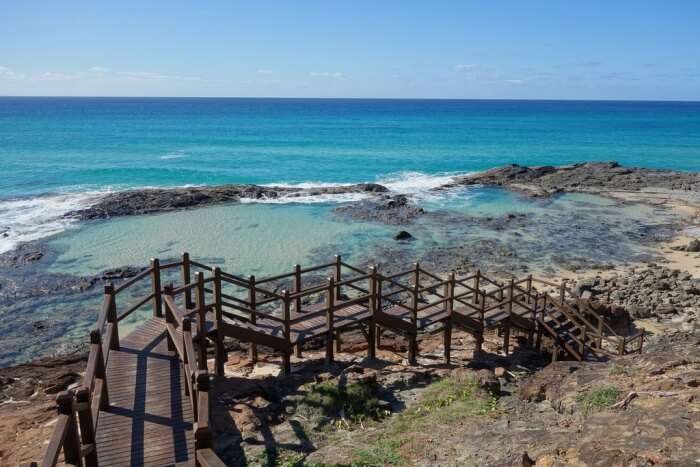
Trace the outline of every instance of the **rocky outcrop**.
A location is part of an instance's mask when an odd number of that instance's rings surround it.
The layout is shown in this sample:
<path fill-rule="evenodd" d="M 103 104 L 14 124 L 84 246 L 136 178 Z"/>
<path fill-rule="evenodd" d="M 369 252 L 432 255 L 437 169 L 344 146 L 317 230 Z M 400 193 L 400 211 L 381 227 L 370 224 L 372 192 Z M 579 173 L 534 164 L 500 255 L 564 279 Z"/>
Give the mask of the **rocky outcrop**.
<path fill-rule="evenodd" d="M 656 264 L 652 264 L 645 268 L 633 268 L 621 274 L 616 274 L 606 277 L 588 277 L 573 285 L 580 296 L 589 297 L 593 300 L 608 303 L 610 308 L 623 307 L 634 319 L 655 318 L 659 320 L 674 320 L 691 326 L 695 324 L 700 306 L 700 280 L 695 278 L 689 273 L 667 268 Z"/>
<path fill-rule="evenodd" d="M 302 188 L 286 187 L 272 187 L 253 185 L 229 185 L 175 188 L 141 189 L 111 193 L 101 198 L 93 205 L 85 209 L 70 212 L 65 215 L 83 220 L 102 219 L 122 216 L 150 214 L 204 206 L 239 202 L 243 199 L 275 199 L 283 197 L 315 196 L 354 193 L 381 193 L 389 191 L 385 186 L 370 183 L 329 187 Z"/>
<path fill-rule="evenodd" d="M 622 167 L 616 162 L 589 162 L 562 166 L 548 166 L 528 167 L 514 164 L 489 170 L 484 172 L 455 178 L 453 182 L 440 188 L 444 189 L 468 185 L 479 185 L 500 186 L 534 196 L 548 196 L 561 192 L 639 191 L 652 188 L 687 191 L 700 189 L 700 174 L 668 170 Z"/>
<path fill-rule="evenodd" d="M 385 224 L 396 225 L 406 224 L 426 213 L 423 209 L 414 205 L 405 195 L 395 195 L 393 196 L 384 196 L 379 199 L 373 199 L 365 200 L 341 206 L 334 209 L 334 213 L 340 216 L 354 220 L 380 222 Z"/>

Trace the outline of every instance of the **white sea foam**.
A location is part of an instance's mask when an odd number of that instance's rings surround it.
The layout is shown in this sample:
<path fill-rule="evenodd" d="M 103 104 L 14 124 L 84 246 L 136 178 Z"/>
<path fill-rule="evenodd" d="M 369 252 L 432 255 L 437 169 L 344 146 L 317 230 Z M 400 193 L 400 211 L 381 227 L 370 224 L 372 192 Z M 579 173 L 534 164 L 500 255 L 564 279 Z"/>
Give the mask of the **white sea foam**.
<path fill-rule="evenodd" d="M 159 159 L 164 160 L 180 159 L 181 158 L 187 157 L 187 153 L 186 155 L 183 151 L 174 151 L 167 154 L 160 156 Z"/>
<path fill-rule="evenodd" d="M 87 207 L 109 191 L 91 191 L 79 193 L 66 193 L 3 201 L 0 201 L 0 253 L 11 250 L 22 242 L 36 240 L 62 232 L 75 224 L 75 219 L 64 217 L 71 211 Z"/>

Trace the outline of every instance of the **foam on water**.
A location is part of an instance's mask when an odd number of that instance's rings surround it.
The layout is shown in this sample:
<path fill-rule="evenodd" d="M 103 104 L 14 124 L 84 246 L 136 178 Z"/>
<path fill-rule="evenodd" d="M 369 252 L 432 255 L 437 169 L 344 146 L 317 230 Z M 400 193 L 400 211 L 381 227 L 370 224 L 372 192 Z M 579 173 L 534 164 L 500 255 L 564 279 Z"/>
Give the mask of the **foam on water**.
<path fill-rule="evenodd" d="M 19 243 L 36 240 L 62 232 L 75 225 L 76 219 L 64 216 L 71 211 L 88 207 L 109 191 L 90 191 L 79 193 L 70 193 L 56 194 L 29 198 L 0 201 L 0 254 L 16 247 Z"/>

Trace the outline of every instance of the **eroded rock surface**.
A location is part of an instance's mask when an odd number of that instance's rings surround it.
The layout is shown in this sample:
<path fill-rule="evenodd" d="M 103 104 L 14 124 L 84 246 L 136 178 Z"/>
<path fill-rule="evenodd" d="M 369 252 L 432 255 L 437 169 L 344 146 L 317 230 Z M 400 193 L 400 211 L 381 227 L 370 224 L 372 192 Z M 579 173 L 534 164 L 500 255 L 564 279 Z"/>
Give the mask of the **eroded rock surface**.
<path fill-rule="evenodd" d="M 548 166 L 528 167 L 514 164 L 471 175 L 455 178 L 454 182 L 442 187 L 443 189 L 467 185 L 488 185 L 501 186 L 535 196 L 547 196 L 561 192 L 639 191 L 652 188 L 659 188 L 667 190 L 696 191 L 700 190 L 700 174 L 678 171 L 628 167 L 621 166 L 616 162 L 589 162 L 562 166 Z"/>

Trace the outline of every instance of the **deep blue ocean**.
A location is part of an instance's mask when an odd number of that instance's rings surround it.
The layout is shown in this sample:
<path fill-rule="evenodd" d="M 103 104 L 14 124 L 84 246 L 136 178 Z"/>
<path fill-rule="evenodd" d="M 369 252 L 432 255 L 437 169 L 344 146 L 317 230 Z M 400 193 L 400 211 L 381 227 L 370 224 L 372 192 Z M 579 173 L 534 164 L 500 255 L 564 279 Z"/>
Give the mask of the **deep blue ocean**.
<path fill-rule="evenodd" d="M 627 165 L 700 171 L 700 103 L 650 102 L 280 99 L 29 98 L 0 98 L 0 254 L 25 241 L 40 240 L 51 246 L 51 260 L 40 263 L 41 272 L 92 276 L 112 267 L 147 264 L 150 257 L 172 258 L 184 251 L 233 272 L 263 276 L 288 271 L 294 263 L 308 264 L 341 252 L 350 262 L 383 255 L 419 261 L 446 246 L 495 241 L 509 249 L 532 271 L 555 271 L 568 253 L 570 262 L 582 258 L 617 264 L 638 260 L 645 250 L 635 239 L 649 226 L 673 222 L 664 211 L 646 206 L 618 206 L 609 200 L 586 195 L 567 195 L 551 200 L 532 201 L 499 189 L 476 187 L 438 194 L 430 190 L 454 176 L 511 163 L 528 165 L 561 164 L 591 160 L 615 160 Z M 421 220 L 408 227 L 417 241 L 399 245 L 392 238 L 398 226 L 348 221 L 333 214 L 333 208 L 354 196 L 336 196 L 274 200 L 83 223 L 64 217 L 67 212 L 89 205 L 105 192 L 141 187 L 239 183 L 302 185 L 334 184 L 366 181 L 383 183 L 396 193 L 403 193 L 428 210 L 449 210 L 454 223 Z M 99 286 L 82 293 L 25 299 L 0 308 L 5 325 L 0 327 L 0 365 L 22 361 L 62 345 L 83 341 L 101 305 Z M 516 211 L 533 216 L 535 229 L 502 233 L 470 222 L 471 216 L 497 216 Z M 567 230 L 564 214 L 576 211 L 581 228 Z M 479 261 L 467 247 L 466 257 Z"/>

